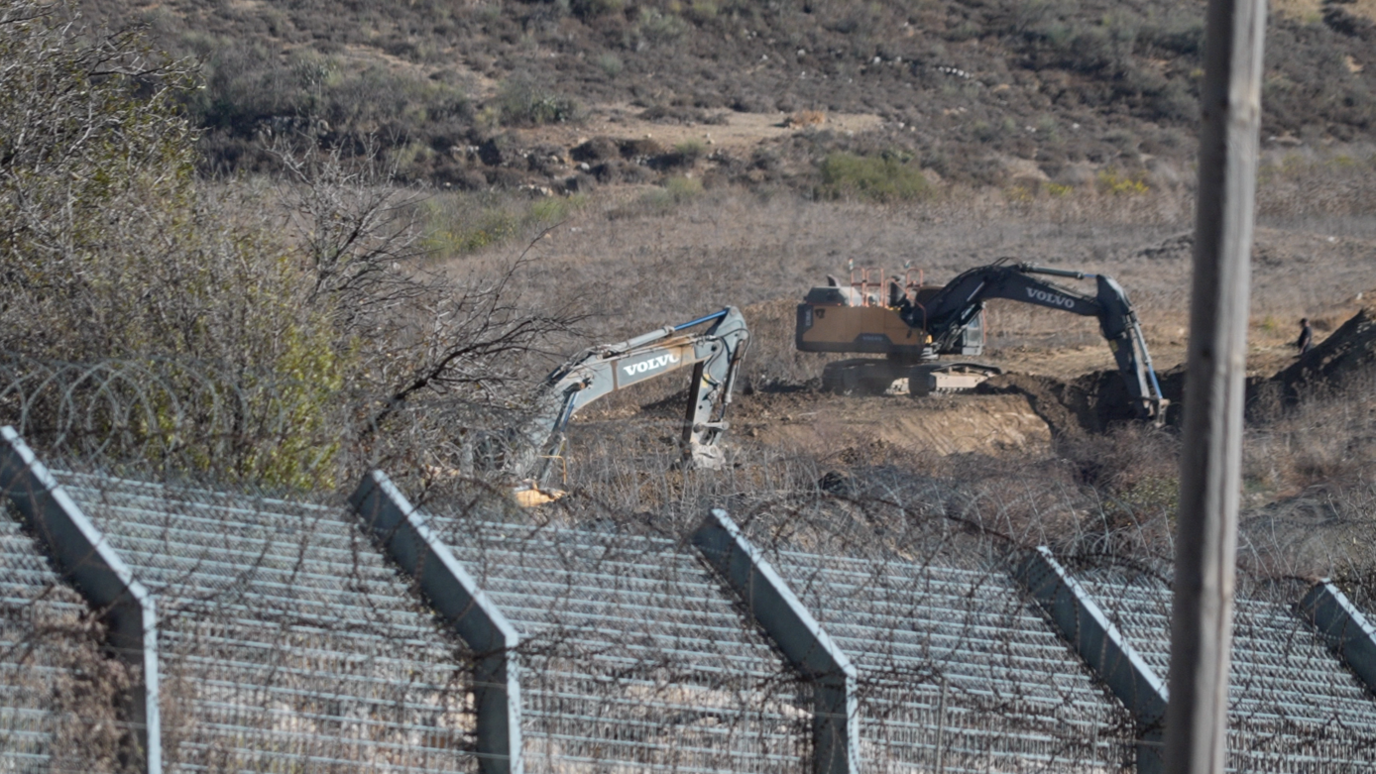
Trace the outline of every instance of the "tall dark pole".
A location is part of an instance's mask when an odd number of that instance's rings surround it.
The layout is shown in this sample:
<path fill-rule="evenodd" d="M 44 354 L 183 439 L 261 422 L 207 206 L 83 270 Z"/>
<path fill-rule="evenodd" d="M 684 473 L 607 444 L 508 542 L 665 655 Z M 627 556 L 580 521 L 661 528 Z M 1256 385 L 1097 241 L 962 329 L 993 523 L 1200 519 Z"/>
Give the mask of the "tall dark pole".
<path fill-rule="evenodd" d="M 1174 774 L 1222 774 L 1225 761 L 1230 653 L 1240 471 L 1250 270 L 1266 0 L 1210 0 L 1207 13 L 1196 235 L 1184 417 L 1169 696 L 1165 742 L 1165 770 Z"/>

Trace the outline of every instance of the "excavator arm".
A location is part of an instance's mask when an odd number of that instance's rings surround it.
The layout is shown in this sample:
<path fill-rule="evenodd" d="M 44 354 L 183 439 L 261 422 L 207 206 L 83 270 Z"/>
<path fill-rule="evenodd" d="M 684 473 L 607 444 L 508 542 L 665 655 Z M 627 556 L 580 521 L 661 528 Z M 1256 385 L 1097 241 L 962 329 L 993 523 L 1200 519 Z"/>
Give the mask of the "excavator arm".
<path fill-rule="evenodd" d="M 522 427 L 516 442 L 520 449 L 506 455 L 508 473 L 525 483 L 517 489 L 543 491 L 553 476 L 556 461 L 562 459 L 568 424 L 577 411 L 605 395 L 692 365 L 693 374 L 683 432 L 683 451 L 686 463 L 709 468 L 720 466 L 722 459 L 718 442 L 728 425 L 723 418 L 749 338 L 746 322 L 737 307 L 731 307 L 679 325 L 670 325 L 619 343 L 593 347 L 570 359 L 546 377 L 536 401 L 536 415 Z M 701 333 L 682 333 L 687 329 L 708 323 L 712 325 Z"/>
<path fill-rule="evenodd" d="M 1159 420 L 1165 404 L 1138 319 L 1121 286 L 1108 276 L 1033 266 L 1029 264 L 1004 264 L 1000 263 L 968 270 L 951 281 L 937 294 L 922 304 L 911 303 L 900 314 L 909 326 L 927 331 L 935 350 L 940 351 L 948 347 L 981 312 L 986 298 L 1003 298 L 1096 318 L 1113 354 L 1139 418 Z M 1089 296 L 1042 279 L 1035 275 L 1095 280 L 1097 286 L 1095 296 Z"/>

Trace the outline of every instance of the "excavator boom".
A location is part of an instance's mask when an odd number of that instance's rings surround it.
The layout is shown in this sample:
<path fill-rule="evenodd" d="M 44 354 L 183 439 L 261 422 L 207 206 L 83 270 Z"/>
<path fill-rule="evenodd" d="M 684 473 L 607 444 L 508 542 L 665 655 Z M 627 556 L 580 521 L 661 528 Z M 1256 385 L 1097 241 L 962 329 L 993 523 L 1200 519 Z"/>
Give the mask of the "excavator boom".
<path fill-rule="evenodd" d="M 505 472 L 524 483 L 517 489 L 544 491 L 553 475 L 556 461 L 562 460 L 567 426 L 576 412 L 605 395 L 689 366 L 694 368 L 682 438 L 685 463 L 708 468 L 718 467 L 722 460 L 719 440 L 728 426 L 723 417 L 733 391 L 735 376 L 750 339 L 746 323 L 738 308 L 731 307 L 679 325 L 669 325 L 616 344 L 593 346 L 565 362 L 546 377 L 536 401 L 536 413 L 522 428 L 516 441 L 520 448 L 505 455 Z M 683 332 L 709 322 L 711 326 L 701 333 Z"/>
<path fill-rule="evenodd" d="M 925 303 L 913 303 L 901 310 L 901 317 L 912 327 L 926 330 L 936 348 L 940 349 L 963 334 L 964 329 L 983 309 L 983 302 L 990 298 L 1003 298 L 1096 318 L 1126 385 L 1136 413 L 1140 419 L 1159 419 L 1165 405 L 1138 318 L 1122 287 L 1113 279 L 1105 275 L 1055 269 L 1021 264 L 996 264 L 974 268 L 959 275 Z M 1037 275 L 1063 277 L 1096 281 L 1096 294 L 1089 296 L 1042 279 Z"/>

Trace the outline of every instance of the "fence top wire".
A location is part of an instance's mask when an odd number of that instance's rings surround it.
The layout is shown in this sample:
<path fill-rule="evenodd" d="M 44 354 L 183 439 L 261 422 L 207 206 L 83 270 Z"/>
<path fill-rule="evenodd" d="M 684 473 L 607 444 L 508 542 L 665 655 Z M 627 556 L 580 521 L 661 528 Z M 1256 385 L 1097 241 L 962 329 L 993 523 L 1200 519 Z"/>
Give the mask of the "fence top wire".
<path fill-rule="evenodd" d="M 85 602 L 59 579 L 35 541 L 22 530 L 18 515 L 6 501 L 0 514 L 0 771 L 89 771 L 97 761 L 82 758 L 80 748 L 63 738 L 80 730 L 71 726 L 71 713 L 105 715 L 103 708 L 69 703 L 70 689 L 84 677 L 84 671 L 106 662 L 99 649 L 99 630 L 91 623 Z"/>
<path fill-rule="evenodd" d="M 1293 764 L 1299 751 L 1320 749 L 1315 743 L 1326 741 L 1337 747 L 1323 752 L 1334 765 L 1323 770 L 1339 771 L 1344 763 L 1363 768 L 1376 761 L 1376 704 L 1358 678 L 1327 648 L 1312 628 L 1293 611 L 1299 597 L 1281 599 L 1285 592 L 1267 593 L 1260 587 L 1250 594 L 1239 594 L 1235 604 L 1229 707 L 1234 764 L 1243 765 L 1236 757 L 1250 750 L 1257 754 L 1284 753 Z M 1079 580 L 1110 619 L 1164 681 L 1169 671 L 1172 593 L 1165 581 L 1146 575 L 1129 575 L 1102 569 L 1083 572 Z"/>
<path fill-rule="evenodd" d="M 238 765 L 264 765 L 268 758 L 309 756 L 316 763 L 391 770 L 473 770 L 471 709 L 467 708 L 467 656 L 367 538 L 344 509 L 255 496 L 155 484 L 77 472 L 56 472 L 58 479 L 158 600 L 160 649 L 164 686 L 185 706 L 164 712 L 164 738 L 168 760 L 198 768 L 224 748 L 237 749 Z"/>

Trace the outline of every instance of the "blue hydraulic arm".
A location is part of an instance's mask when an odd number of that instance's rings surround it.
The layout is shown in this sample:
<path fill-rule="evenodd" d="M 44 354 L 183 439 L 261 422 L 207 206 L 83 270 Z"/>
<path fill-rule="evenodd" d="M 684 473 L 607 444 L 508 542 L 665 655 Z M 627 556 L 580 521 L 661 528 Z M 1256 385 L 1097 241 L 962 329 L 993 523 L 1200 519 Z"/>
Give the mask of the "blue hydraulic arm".
<path fill-rule="evenodd" d="M 1103 336 L 1108 342 L 1139 418 L 1160 420 L 1167 402 L 1162 395 L 1138 317 L 1121 286 L 1106 275 L 1034 266 L 1026 263 L 1006 264 L 1001 262 L 968 270 L 946 284 L 940 292 L 922 304 L 911 304 L 902 310 L 902 317 L 909 326 L 924 330 L 931 336 L 934 350 L 940 351 L 948 347 L 981 312 L 987 298 L 1003 298 L 1097 318 Z M 1040 279 L 1035 274 L 1096 281 L 1096 293 L 1092 296 Z"/>

